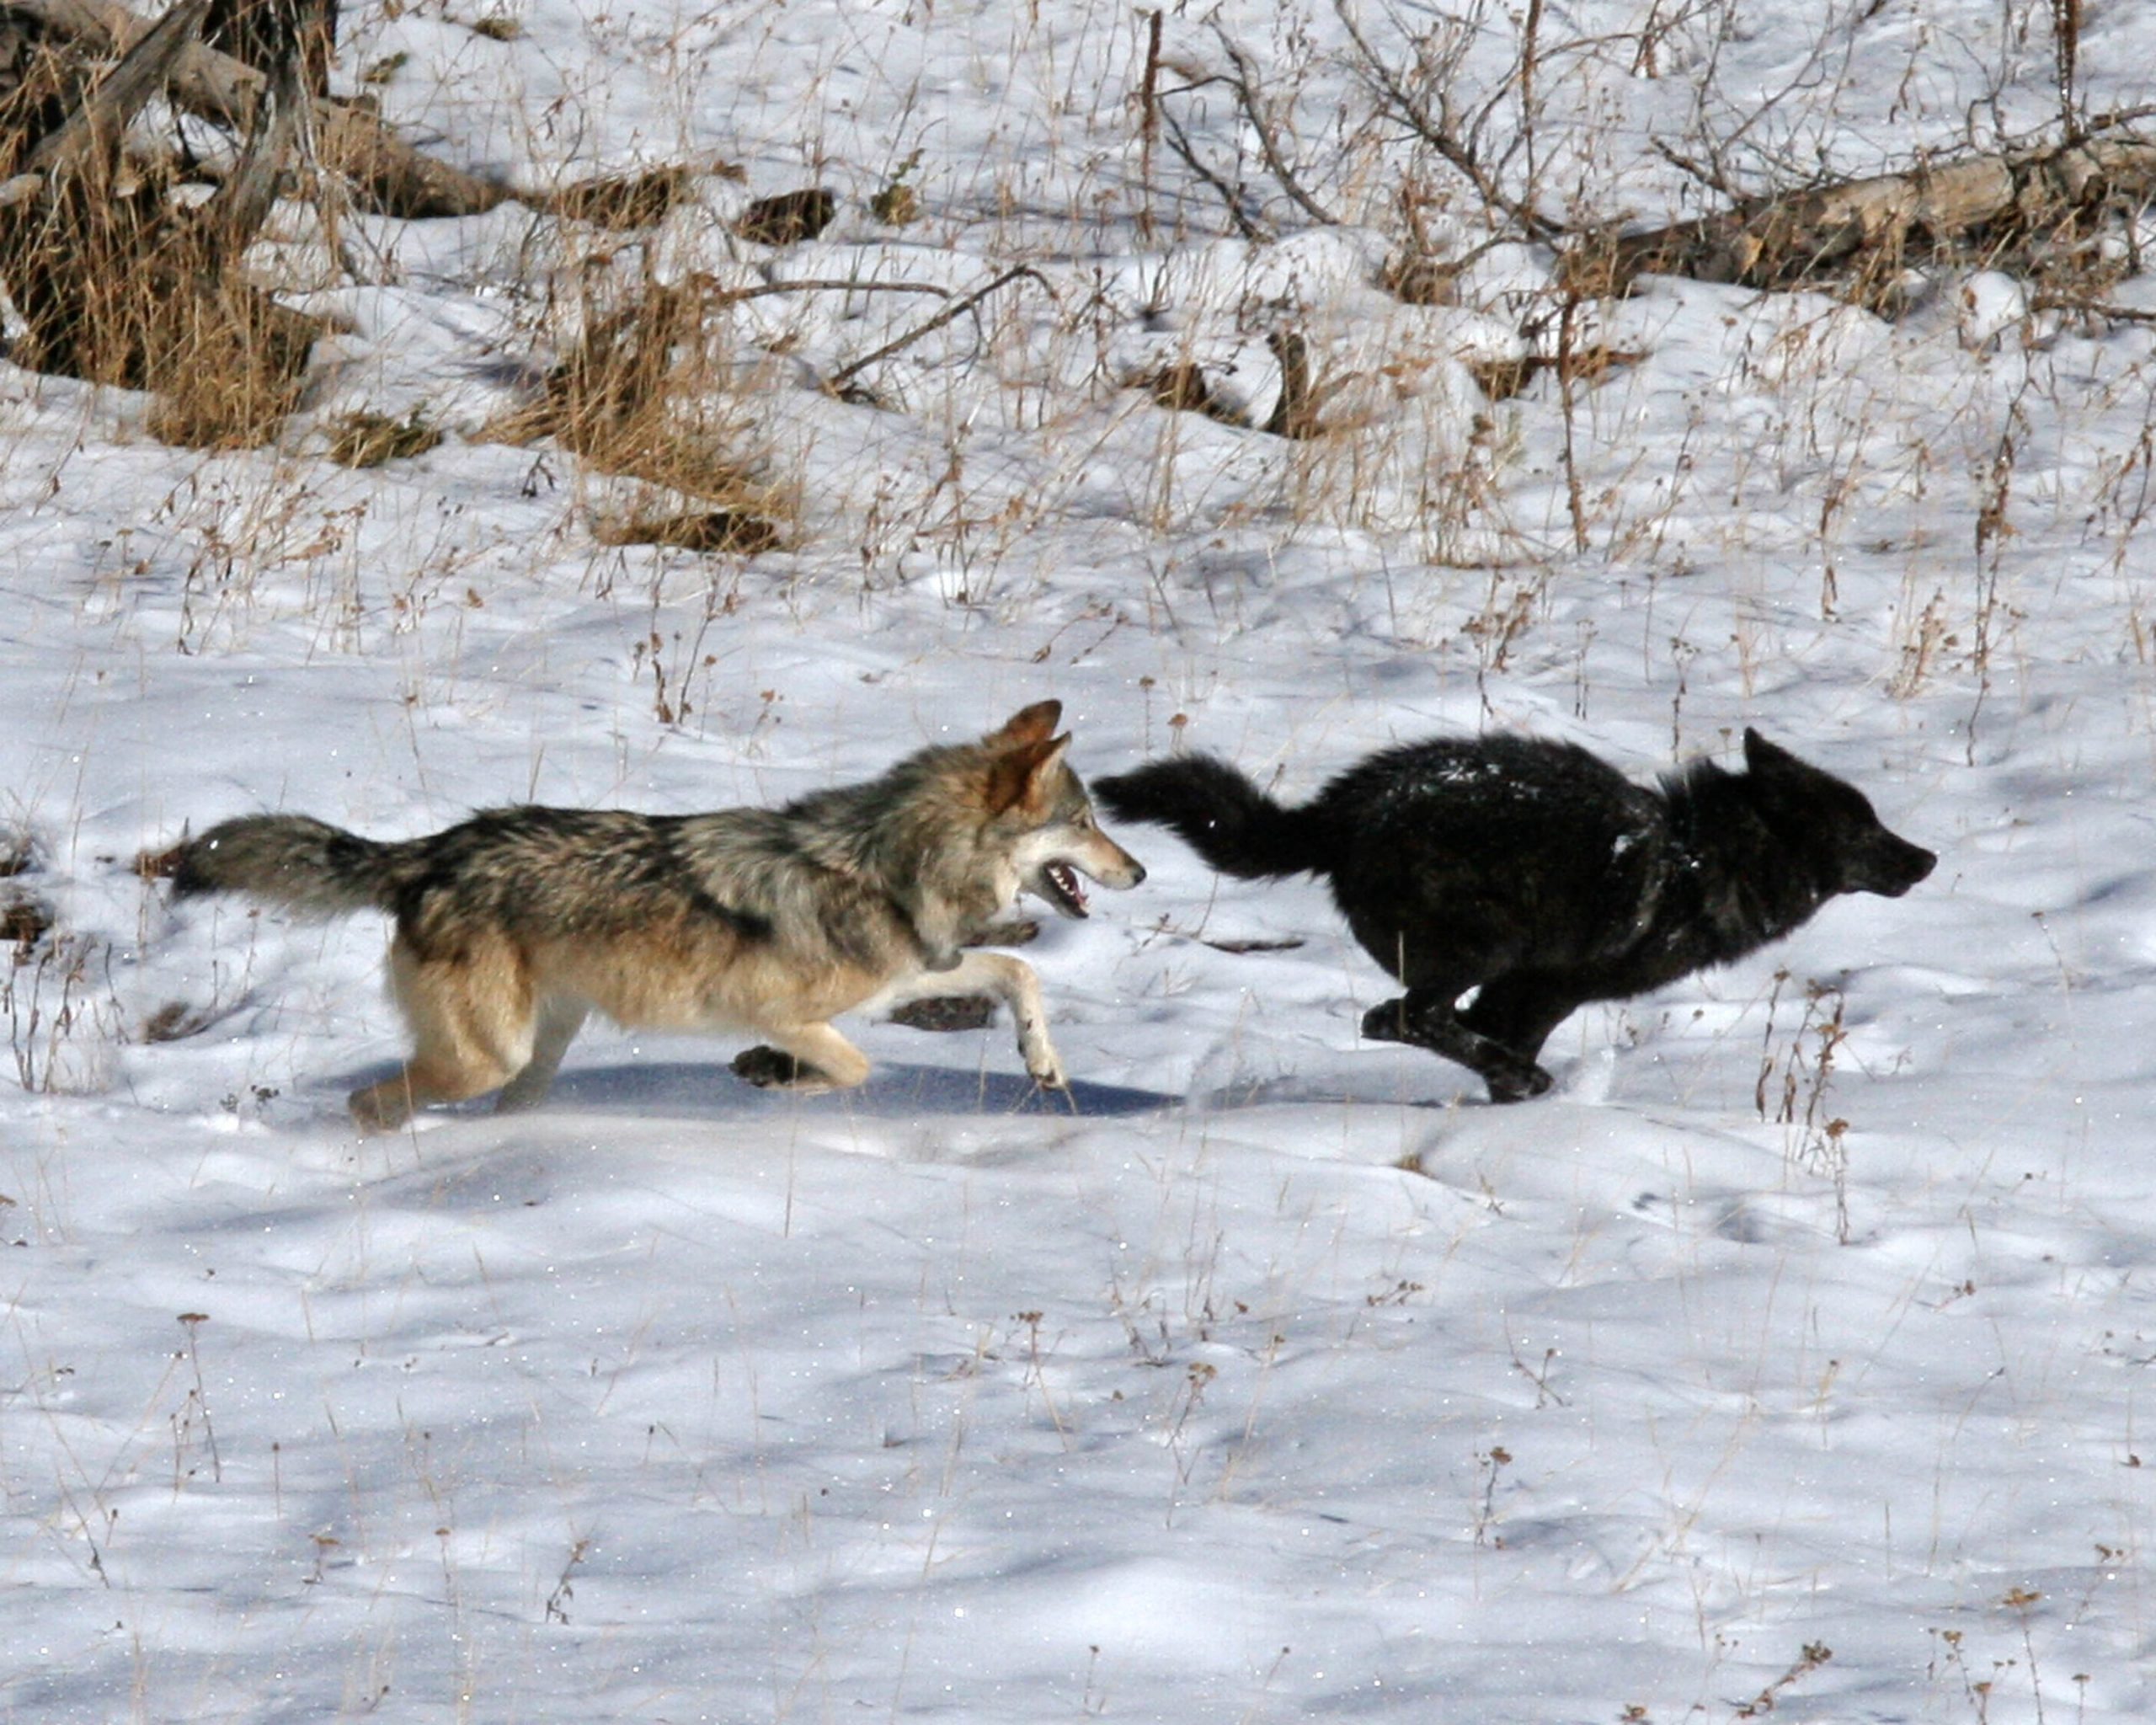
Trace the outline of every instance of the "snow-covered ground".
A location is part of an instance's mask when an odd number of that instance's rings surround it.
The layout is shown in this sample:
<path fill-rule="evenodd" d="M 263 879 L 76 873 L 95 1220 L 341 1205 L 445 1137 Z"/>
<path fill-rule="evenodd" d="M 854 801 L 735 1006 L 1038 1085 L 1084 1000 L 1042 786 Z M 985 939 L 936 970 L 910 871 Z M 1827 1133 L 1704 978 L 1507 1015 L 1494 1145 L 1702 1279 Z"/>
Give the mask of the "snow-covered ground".
<path fill-rule="evenodd" d="M 1379 126 L 1340 12 L 1248 3 L 1166 20 L 1154 93 L 1248 225 L 1144 116 L 1147 15 L 1083 4 L 436 5 L 352 10 L 339 67 L 446 158 L 539 185 L 684 158 L 736 165 L 655 234 L 600 233 L 507 207 L 467 222 L 343 222 L 363 283 L 333 271 L 296 207 L 263 254 L 300 302 L 343 319 L 278 446 L 210 455 L 154 441 L 141 399 L 0 367 L 0 835 L 27 865 L 0 892 L 55 919 L 0 969 L 0 1717 L 23 1721 L 1478 1720 L 2145 1721 L 2156 1704 L 2143 1377 L 2156 1345 L 2156 552 L 2150 537 L 2156 290 L 2121 220 L 2109 318 L 2036 306 L 2005 275 L 1940 271 L 1892 321 L 1832 300 L 1662 280 L 1580 315 L 1618 364 L 1492 399 L 1473 367 L 1525 350 L 1553 306 L 1548 254 L 1512 244 L 1475 254 L 1448 306 L 1405 305 L 1379 286 L 1412 203 L 1440 255 L 1467 259 L 1486 232 L 1458 179 Z M 435 1113 L 402 1136 L 357 1139 L 342 1096 L 399 1049 L 373 921 L 303 927 L 230 901 L 172 908 L 130 865 L 192 825 L 270 807 L 403 836 L 510 799 L 686 811 L 841 782 L 1050 695 L 1065 702 L 1082 772 L 1211 748 L 1294 794 L 1391 740 L 1507 725 L 1582 741 L 1642 779 L 1757 727 L 1858 783 L 1940 867 L 1906 900 L 1845 899 L 1778 948 L 1559 1029 L 1548 1099 L 1495 1109 L 1458 1068 L 1355 1033 L 1387 986 L 1313 885 L 1222 883 L 1157 830 L 1120 831 L 1152 877 L 1034 946 L 1073 1092 L 1033 1093 L 1007 1035 L 848 1024 L 878 1067 L 858 1093 L 774 1098 L 729 1076 L 730 1044 L 589 1031 L 538 1114 Z M 1546 208 L 1655 219 L 1699 207 L 1673 160 L 1716 137 L 1742 184 L 1794 164 L 1863 174 L 2056 111 L 2048 5 L 1919 0 L 1826 8 L 1585 0 L 1540 11 L 1534 174 Z M 927 295 L 824 290 L 745 299 L 723 322 L 727 414 L 788 512 L 784 548 L 746 559 L 604 544 L 595 529 L 638 498 L 558 448 L 483 440 L 567 338 L 562 310 L 591 280 L 841 280 L 973 289 L 1031 270 L 830 394 L 817 383 L 933 315 Z M 1129 380 L 1187 362 L 1262 422 L 1282 328 L 1306 338 L 1325 434 L 1296 441 L 1156 405 Z M 2079 74 L 2091 112 L 2144 96 L 2156 19 L 2130 0 L 2086 0 Z M 323 459 L 334 423 L 360 407 L 440 425 L 434 451 L 359 472 Z M 724 231 L 750 198 L 822 184 L 841 210 L 821 239 L 772 252 Z M 1483 8 L 1447 86 L 1471 108 L 1513 66 L 1522 20 Z M 1222 83 L 1240 53 L 1319 218 L 1285 193 Z M 1442 14 L 1348 12 L 1376 44 Z M 921 219 L 884 225 L 867 200 L 902 177 Z"/>

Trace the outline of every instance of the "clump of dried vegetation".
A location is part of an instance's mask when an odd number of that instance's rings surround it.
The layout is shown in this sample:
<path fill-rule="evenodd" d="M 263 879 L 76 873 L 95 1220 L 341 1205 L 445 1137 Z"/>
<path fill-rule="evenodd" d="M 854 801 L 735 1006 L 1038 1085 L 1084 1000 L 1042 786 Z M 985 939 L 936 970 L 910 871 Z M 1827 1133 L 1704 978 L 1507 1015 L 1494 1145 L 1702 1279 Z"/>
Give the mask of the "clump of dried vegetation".
<path fill-rule="evenodd" d="M 1225 27 L 1148 14 L 1130 108 L 1139 168 L 1123 206 L 1140 243 L 1172 244 L 1211 229 L 1264 248 L 1293 230 L 1380 227 L 1395 245 L 1375 283 L 1412 306 L 1456 302 L 1481 258 L 1508 246 L 1556 261 L 1530 304 L 1509 303 L 1518 350 L 1466 363 L 1485 408 L 1422 520 L 1475 513 L 1503 442 L 1502 404 L 1525 395 L 1561 416 L 1562 499 L 1574 549 L 1630 545 L 1648 527 L 1617 521 L 1592 481 L 1595 395 L 1642 357 L 1600 334 L 1599 308 L 1657 272 L 1772 290 L 1803 286 L 1892 316 L 1923 270 L 1990 267 L 2027 280 L 2031 306 L 2132 318 L 2107 296 L 2121 259 L 2116 235 L 2156 195 L 2156 147 L 2134 129 L 2143 115 L 2089 114 L 2080 95 L 2079 0 L 2025 0 L 2026 29 L 2048 23 L 2057 57 L 2057 109 L 2045 135 L 1932 152 L 1896 171 L 1838 180 L 1756 143 L 1745 115 L 1699 108 L 1692 132 L 1657 146 L 1710 213 L 1642 227 L 1611 206 L 1615 179 L 1575 124 L 1579 93 L 1598 77 L 1663 77 L 1674 62 L 1708 66 L 1742 21 L 1732 0 L 1641 6 L 1636 30 L 1572 39 L 1556 10 L 1532 0 L 1509 14 L 1340 13 L 1335 46 L 1290 33 L 1258 55 Z M 739 302 L 763 294 L 930 292 L 945 302 L 912 330 L 812 380 L 845 401 L 906 413 L 883 362 L 1039 270 L 1020 260 L 969 295 L 914 282 L 708 278 L 691 263 L 661 270 L 654 227 L 680 216 L 712 178 L 743 176 L 723 161 L 670 163 L 539 190 L 462 172 L 414 150 L 364 101 L 330 98 L 323 68 L 334 45 L 306 6 L 290 8 L 306 27 L 203 40 L 213 0 L 181 0 L 152 24 L 108 0 L 12 0 L 0 13 L 0 284 L 22 329 L 10 357 L 32 366 L 152 393 L 152 435 L 196 447 L 233 447 L 272 438 L 299 403 L 323 323 L 284 303 L 253 274 L 248 256 L 279 197 L 316 200 L 328 252 L 342 208 L 410 217 L 477 214 L 515 200 L 546 222 L 637 238 L 558 244 L 552 278 L 518 285 L 541 308 L 526 333 L 557 355 L 528 400 L 482 435 L 568 450 L 598 481 L 587 493 L 599 541 L 739 557 L 789 545 L 800 537 L 760 409 L 779 344 L 746 334 Z M 1362 493 L 1383 459 L 1389 357 L 1342 359 L 1308 306 L 1283 300 L 1247 308 L 1241 333 L 1270 347 L 1278 387 L 1253 401 L 1195 357 L 1097 374 L 1161 406 L 1281 441 L 1279 509 L 1294 516 L 1327 489 Z M 704 232 L 740 262 L 817 238 L 841 213 L 838 194 L 819 184 L 755 200 Z M 444 434 L 417 409 L 394 416 L 361 409 L 321 428 L 329 460 L 362 467 L 424 454 Z M 227 132 L 233 153 L 211 176 L 138 120 L 158 100 Z M 922 221 L 921 152 L 897 146 L 862 213 L 889 227 Z M 1074 296 L 1057 313 L 1061 339 L 1081 343 L 1096 310 Z M 1305 91 L 1324 89 L 1333 110 L 1315 125 Z M 387 60 L 363 70 L 362 82 L 398 76 Z"/>
<path fill-rule="evenodd" d="M 579 278 L 579 340 L 545 375 L 536 399 L 493 422 L 487 435 L 515 444 L 549 438 L 600 472 L 635 482 L 643 500 L 622 514 L 601 517 L 601 542 L 673 545 L 692 549 L 753 553 L 779 542 L 780 500 L 755 475 L 744 392 L 734 375 L 724 323 L 715 314 L 723 298 L 699 280 L 675 286 L 644 280 L 622 288 L 603 270 Z"/>

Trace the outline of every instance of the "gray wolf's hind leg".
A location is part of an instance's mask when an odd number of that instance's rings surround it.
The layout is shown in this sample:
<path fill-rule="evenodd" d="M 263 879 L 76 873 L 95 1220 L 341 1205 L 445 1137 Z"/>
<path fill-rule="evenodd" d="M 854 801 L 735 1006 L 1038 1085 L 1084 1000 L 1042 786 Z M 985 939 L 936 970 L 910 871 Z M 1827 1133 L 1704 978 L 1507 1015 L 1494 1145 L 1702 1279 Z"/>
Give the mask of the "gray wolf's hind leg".
<path fill-rule="evenodd" d="M 867 1059 L 828 1023 L 784 1028 L 761 1026 L 774 1044 L 753 1047 L 736 1056 L 731 1069 L 744 1081 L 759 1087 L 784 1088 L 805 1094 L 857 1087 L 865 1081 L 871 1068 Z"/>
<path fill-rule="evenodd" d="M 730 1071 L 744 1081 L 758 1088 L 805 1088 L 814 1086 L 821 1075 L 803 1065 L 796 1057 L 769 1045 L 760 1044 L 741 1051 L 731 1062 Z"/>
<path fill-rule="evenodd" d="M 435 1055 L 419 1054 L 392 1077 L 352 1092 L 348 1100 L 352 1118 L 364 1133 L 392 1131 L 403 1126 L 418 1109 L 435 1103 L 456 1103 L 483 1094 L 501 1081 L 500 1068 L 459 1062 Z"/>
<path fill-rule="evenodd" d="M 352 1116 L 364 1132 L 391 1131 L 402 1126 L 417 1109 L 434 1103 L 458 1103 L 495 1090 L 515 1075 L 531 1034 L 529 1000 L 495 980 L 513 964 L 513 955 L 482 942 L 479 949 L 455 963 L 425 963 L 400 934 L 392 941 L 390 956 L 392 989 L 413 1034 L 414 1051 L 403 1070 L 390 1078 L 354 1092 L 349 1099 Z"/>
<path fill-rule="evenodd" d="M 537 1017 L 531 1059 L 499 1092 L 494 1106 L 497 1114 L 520 1112 L 536 1106 L 547 1095 L 568 1046 L 584 1023 L 590 1009 L 583 1001 L 556 997 L 546 1002 Z"/>
<path fill-rule="evenodd" d="M 1380 1003 L 1366 1012 L 1361 1028 L 1365 1039 L 1398 1042 L 1425 1049 L 1469 1068 L 1484 1079 L 1493 1103 L 1512 1103 L 1540 1095 L 1551 1087 L 1551 1076 L 1532 1058 L 1468 1027 L 1455 1011 L 1454 996 L 1442 989 L 1412 988 L 1404 997 Z"/>

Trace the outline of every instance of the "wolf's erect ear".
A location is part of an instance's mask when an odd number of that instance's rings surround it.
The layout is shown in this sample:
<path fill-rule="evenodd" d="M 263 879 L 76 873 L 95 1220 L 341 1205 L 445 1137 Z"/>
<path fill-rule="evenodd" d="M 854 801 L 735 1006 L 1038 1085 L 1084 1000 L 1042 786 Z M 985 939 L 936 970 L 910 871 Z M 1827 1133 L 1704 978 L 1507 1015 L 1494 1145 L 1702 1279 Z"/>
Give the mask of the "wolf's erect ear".
<path fill-rule="evenodd" d="M 1045 812 L 1054 774 L 1070 744 L 1070 735 L 1067 734 L 1028 743 L 1001 754 L 990 766 L 988 800 L 991 814 L 999 814 L 1022 804 L 1031 811 Z"/>
<path fill-rule="evenodd" d="M 990 746 L 998 748 L 1016 748 L 1040 743 L 1054 736 L 1062 712 L 1060 701 L 1051 699 L 1033 703 L 1016 713 L 1001 728 L 988 734 L 983 740 Z"/>
<path fill-rule="evenodd" d="M 1748 727 L 1744 733 L 1743 744 L 1747 767 L 1753 771 L 1769 771 L 1796 764 L 1796 757 L 1764 737 L 1753 729 Z"/>

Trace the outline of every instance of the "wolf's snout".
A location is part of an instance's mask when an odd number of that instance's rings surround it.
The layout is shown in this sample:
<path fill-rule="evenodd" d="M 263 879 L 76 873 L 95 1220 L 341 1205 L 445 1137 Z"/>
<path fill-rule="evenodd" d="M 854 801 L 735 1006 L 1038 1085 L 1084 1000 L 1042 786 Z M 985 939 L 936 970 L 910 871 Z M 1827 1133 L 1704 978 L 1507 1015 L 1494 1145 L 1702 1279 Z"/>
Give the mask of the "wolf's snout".
<path fill-rule="evenodd" d="M 1870 879 L 1864 883 L 1864 889 L 1884 896 L 1900 897 L 1931 874 L 1938 860 L 1935 852 L 1890 835 L 1891 845 L 1876 856 Z"/>
<path fill-rule="evenodd" d="M 1092 879 L 1113 890 L 1127 890 L 1141 884 L 1146 878 L 1147 871 L 1136 857 L 1101 833 L 1101 846 L 1093 857 L 1079 863 Z"/>

